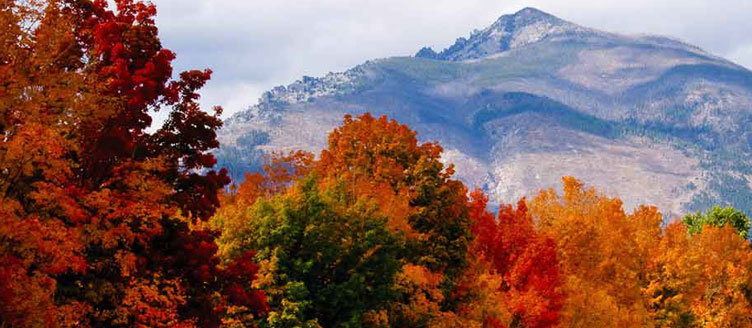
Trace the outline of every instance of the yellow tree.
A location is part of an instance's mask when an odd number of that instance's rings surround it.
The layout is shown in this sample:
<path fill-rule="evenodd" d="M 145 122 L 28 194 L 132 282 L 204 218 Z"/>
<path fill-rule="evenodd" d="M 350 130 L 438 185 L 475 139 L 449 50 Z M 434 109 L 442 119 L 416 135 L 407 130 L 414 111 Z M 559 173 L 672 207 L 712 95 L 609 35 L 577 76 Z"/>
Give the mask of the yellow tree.
<path fill-rule="evenodd" d="M 552 189 L 540 193 L 530 204 L 530 211 L 541 231 L 556 241 L 565 278 L 565 292 L 568 296 L 564 305 L 563 326 L 574 327 L 592 326 L 603 327 L 628 327 L 648 325 L 648 311 L 643 301 L 641 291 L 646 282 L 646 272 L 650 267 L 651 245 L 659 242 L 661 216 L 654 207 L 641 207 L 630 215 L 625 214 L 620 199 L 606 197 L 592 188 L 585 188 L 584 184 L 571 177 L 564 177 L 564 193 L 560 196 Z"/>
<path fill-rule="evenodd" d="M 748 327 L 752 325 L 752 303 L 750 298 L 752 289 L 752 252 L 748 241 L 739 236 L 738 230 L 731 226 L 721 227 L 705 226 L 700 233 L 691 235 L 683 224 L 676 222 L 668 226 L 657 255 L 655 269 L 650 275 L 649 285 L 644 289 L 655 325 L 659 327 Z"/>

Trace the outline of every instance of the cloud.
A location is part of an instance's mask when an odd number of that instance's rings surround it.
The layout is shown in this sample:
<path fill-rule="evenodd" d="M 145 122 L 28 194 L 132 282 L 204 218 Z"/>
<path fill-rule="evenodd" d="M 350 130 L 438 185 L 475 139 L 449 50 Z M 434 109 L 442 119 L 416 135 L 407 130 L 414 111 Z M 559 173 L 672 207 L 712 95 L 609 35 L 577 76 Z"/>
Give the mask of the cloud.
<path fill-rule="evenodd" d="M 675 37 L 752 68 L 752 20 L 748 18 L 752 10 L 752 0 L 646 0 L 618 1 L 590 0 L 500 0 L 271 0 L 152 0 L 158 8 L 157 22 L 164 45 L 178 53 L 177 69 L 212 68 L 215 72 L 213 79 L 203 92 L 205 105 L 223 105 L 226 116 L 255 103 L 262 92 L 276 85 L 289 84 L 305 75 L 320 76 L 332 71 L 342 71 L 370 59 L 410 55 L 425 45 L 440 49 L 447 47 L 458 37 L 466 36 L 475 28 L 484 28 L 503 14 L 509 14 L 527 6 L 532 6 L 579 24 L 613 32 L 633 34 L 657 34 Z"/>

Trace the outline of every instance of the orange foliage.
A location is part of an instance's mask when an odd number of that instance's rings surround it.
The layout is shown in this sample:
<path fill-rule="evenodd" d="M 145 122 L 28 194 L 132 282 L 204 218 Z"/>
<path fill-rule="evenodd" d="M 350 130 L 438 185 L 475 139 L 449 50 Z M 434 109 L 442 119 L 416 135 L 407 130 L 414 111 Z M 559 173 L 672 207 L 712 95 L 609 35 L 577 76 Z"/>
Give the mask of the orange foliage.
<path fill-rule="evenodd" d="M 314 159 L 313 154 L 302 151 L 295 151 L 288 154 L 275 154 L 268 158 L 268 162 L 264 164 L 263 170 L 263 174 L 258 172 L 252 173 L 247 172 L 243 182 L 237 188 L 236 193 L 225 194 L 225 202 L 232 202 L 241 201 L 250 205 L 259 197 L 266 197 L 284 192 L 292 183 L 308 174 L 312 167 Z"/>
<path fill-rule="evenodd" d="M 667 226 L 665 238 L 661 242 L 655 260 L 655 270 L 649 274 L 650 280 L 644 292 L 649 302 L 653 319 L 658 327 L 673 327 L 697 323 L 707 327 L 748 327 L 752 325 L 752 301 L 750 293 L 752 289 L 752 253 L 749 242 L 740 237 L 735 229 L 729 226 L 722 228 L 707 226 L 698 234 L 692 236 L 688 234 L 685 226 L 677 222 Z"/>
<path fill-rule="evenodd" d="M 385 117 L 346 116 L 343 125 L 332 132 L 318 162 L 310 153 L 298 152 L 272 157 L 262 173 L 249 174 L 233 193 L 217 195 L 230 182 L 225 170 L 211 170 L 216 162 L 210 151 L 217 147 L 220 107 L 210 114 L 200 109 L 198 90 L 210 79 L 211 71 L 187 71 L 173 81 L 172 52 L 161 47 L 154 20 L 155 5 L 137 0 L 115 0 L 117 10 L 110 10 L 105 0 L 0 1 L 0 173 L 0 327 L 91 326 L 215 327 L 223 323 L 252 325 L 267 309 L 266 295 L 257 288 L 254 253 L 238 244 L 249 231 L 250 210 L 257 199 L 282 194 L 308 175 L 309 190 L 326 190 L 335 214 L 360 213 L 367 218 L 387 218 L 387 228 L 364 236 L 364 240 L 389 240 L 390 249 L 382 259 L 391 268 L 376 302 L 392 300 L 389 304 L 369 304 L 366 312 L 351 311 L 372 326 L 491 327 L 752 327 L 752 253 L 749 242 L 731 227 L 705 227 L 693 236 L 678 222 L 661 229 L 662 217 L 655 207 L 640 207 L 628 214 L 619 199 L 607 197 L 571 177 L 564 177 L 563 195 L 546 189 L 531 201 L 501 206 L 497 218 L 487 211 L 488 199 L 477 190 L 469 200 L 465 186 L 453 178 L 454 168 L 441 163 L 441 146 L 419 142 L 414 131 Z M 285 268 L 303 267 L 304 277 L 328 277 L 328 267 L 309 258 L 297 258 Z M 151 110 L 169 110 L 164 126 L 151 133 Z M 323 301 L 308 294 L 303 279 L 291 288 L 301 300 Z M 351 227 L 330 221 L 328 227 L 346 237 Z M 210 217 L 223 236 L 201 224 Z M 321 244 L 354 247 L 339 239 Z M 310 239 L 309 224 L 295 231 Z M 352 276 L 346 269 L 336 273 L 343 282 Z M 288 274 L 264 275 L 264 283 Z M 341 318 L 329 307 L 330 321 Z M 304 310 L 307 323 L 317 322 Z M 339 259 L 339 247 L 328 258 Z M 268 254 L 278 245 L 266 244 Z M 271 223 L 277 212 L 267 211 Z M 370 258 L 378 247 L 362 255 Z M 323 303 L 304 306 L 315 310 Z M 336 296 L 346 300 L 348 290 Z M 324 220 L 331 212 L 318 212 Z"/>
<path fill-rule="evenodd" d="M 187 222 L 207 220 L 219 205 L 217 192 L 229 182 L 225 171 L 211 171 L 215 161 L 209 150 L 218 146 L 216 131 L 221 125 L 219 107 L 212 115 L 199 109 L 197 91 L 210 79 L 211 71 L 187 71 L 172 80 L 174 54 L 161 46 L 154 23 L 155 5 L 139 1 L 117 0 L 114 12 L 103 0 L 0 1 L 0 40 L 0 136 L 0 306 L 0 326 L 154 326 L 217 325 L 225 305 L 253 306 L 252 313 L 264 311 L 263 297 L 246 288 L 248 299 L 232 298 L 227 290 L 235 282 L 251 280 L 255 271 L 233 274 L 219 266 L 213 232 L 190 229 Z M 153 133 L 146 132 L 152 123 L 150 112 L 159 108 L 170 111 L 165 124 Z"/>
<path fill-rule="evenodd" d="M 598 194 L 593 188 L 585 189 L 582 183 L 570 177 L 564 177 L 564 193 L 561 197 L 552 190 L 543 191 L 531 202 L 530 210 L 542 232 L 556 241 L 566 282 L 565 292 L 569 295 L 564 306 L 564 326 L 578 327 L 587 325 L 617 327 L 646 325 L 649 311 L 644 306 L 640 291 L 647 273 L 650 248 L 659 241 L 661 216 L 654 208 L 640 208 L 630 216 L 623 212 L 621 200 Z"/>
<path fill-rule="evenodd" d="M 630 213 L 625 212 L 620 199 L 607 197 L 571 177 L 563 178 L 564 193 L 559 195 L 552 189 L 542 191 L 531 201 L 520 200 L 516 207 L 501 205 L 497 218 L 487 211 L 488 199 L 479 191 L 472 192 L 468 201 L 463 184 L 450 179 L 453 167 L 444 168 L 440 161 L 440 147 L 430 144 L 419 145 L 414 132 L 384 117 L 377 119 L 367 114 L 356 119 L 346 117 L 344 125 L 333 132 L 319 161 L 305 161 L 305 172 L 321 177 L 317 182 L 339 191 L 346 207 L 360 202 L 373 203 L 379 215 L 385 216 L 392 231 L 405 237 L 407 256 L 394 282 L 397 299 L 380 310 L 363 314 L 364 323 L 369 326 L 494 327 L 674 327 L 678 326 L 739 327 L 750 325 L 751 255 L 749 244 L 731 228 L 707 228 L 692 237 L 679 223 L 662 228 L 662 216 L 655 207 L 641 206 Z M 276 179 L 267 174 L 250 175 L 234 197 L 247 204 L 285 189 L 301 175 L 280 174 Z M 234 210 L 237 225 L 226 225 L 222 229 L 237 232 L 247 228 L 246 206 L 228 207 L 219 212 Z M 222 247 L 239 249 L 229 239 Z M 467 228 L 472 237 L 456 235 Z M 460 243 L 447 241 L 451 236 Z"/>
<path fill-rule="evenodd" d="M 408 223 L 408 217 L 416 212 L 410 205 L 411 186 L 415 183 L 418 165 L 437 161 L 442 150 L 439 146 L 428 143 L 419 145 L 414 131 L 410 130 L 408 126 L 399 124 L 394 120 L 389 121 L 385 115 L 377 119 L 366 113 L 354 120 L 350 115 L 346 116 L 342 127 L 336 129 L 329 135 L 328 148 L 322 151 L 320 160 L 317 164 L 317 170 L 326 176 L 335 177 L 349 186 L 351 194 L 358 199 L 369 199 L 375 202 L 388 218 L 390 227 L 396 231 L 400 231 L 412 236 L 417 234 Z M 446 177 L 450 176 L 452 171 L 451 167 L 447 170 Z"/>
<path fill-rule="evenodd" d="M 377 119 L 367 113 L 355 119 L 348 115 L 344 121 L 344 125 L 334 130 L 329 136 L 327 149 L 323 150 L 315 170 L 326 178 L 324 183 L 341 184 L 351 196 L 353 204 L 357 200 L 369 200 L 376 204 L 383 215 L 389 218 L 389 225 L 394 231 L 404 233 L 417 248 L 415 262 L 437 272 L 443 272 L 447 277 L 448 286 L 465 265 L 464 254 L 472 237 L 469 230 L 470 223 L 468 215 L 466 189 L 461 182 L 451 179 L 455 171 L 451 165 L 447 167 L 440 161 L 441 147 L 431 143 L 419 144 L 414 131 L 384 116 Z"/>
<path fill-rule="evenodd" d="M 752 324 L 750 301 L 752 258 L 749 243 L 732 228 L 705 227 L 699 235 L 691 236 L 680 223 L 673 223 L 662 232 L 660 213 L 653 207 L 639 207 L 630 215 L 625 214 L 620 200 L 603 196 L 574 179 L 567 176 L 564 180 L 564 196 L 559 196 L 553 190 L 543 191 L 531 203 L 531 210 L 542 232 L 556 239 L 565 277 L 567 297 L 564 308 L 564 325 L 573 327 L 588 326 L 614 327 L 637 326 L 674 327 L 680 326 L 731 327 L 745 327 Z"/>

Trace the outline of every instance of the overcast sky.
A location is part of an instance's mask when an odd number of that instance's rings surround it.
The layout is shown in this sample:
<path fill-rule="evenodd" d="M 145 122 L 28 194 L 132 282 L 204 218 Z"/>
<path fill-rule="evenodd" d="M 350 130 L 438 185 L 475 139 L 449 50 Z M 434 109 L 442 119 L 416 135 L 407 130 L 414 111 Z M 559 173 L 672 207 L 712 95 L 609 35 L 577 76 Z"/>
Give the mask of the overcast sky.
<path fill-rule="evenodd" d="M 321 76 L 331 71 L 342 71 L 370 59 L 411 55 L 423 46 L 430 46 L 438 51 L 450 45 L 459 37 L 467 37 L 472 30 L 485 28 L 503 14 L 509 14 L 528 6 L 537 8 L 574 23 L 607 31 L 629 34 L 658 34 L 678 38 L 752 69 L 752 0 L 536 0 L 526 1 L 504 0 L 222 0 L 152 0 L 158 7 L 157 21 L 163 45 L 177 53 L 176 68 L 180 70 L 192 68 L 211 68 L 216 74 L 202 93 L 204 105 L 222 105 L 225 109 L 225 117 L 256 103 L 261 93 L 277 85 L 286 85 L 306 75 Z"/>

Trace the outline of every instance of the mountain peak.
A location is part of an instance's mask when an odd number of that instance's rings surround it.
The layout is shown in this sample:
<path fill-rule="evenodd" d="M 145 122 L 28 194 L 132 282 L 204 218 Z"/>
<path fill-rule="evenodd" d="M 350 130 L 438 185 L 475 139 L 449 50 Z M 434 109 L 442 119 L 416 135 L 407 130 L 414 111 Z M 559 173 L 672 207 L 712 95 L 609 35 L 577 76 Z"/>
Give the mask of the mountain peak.
<path fill-rule="evenodd" d="M 510 16 L 521 17 L 529 17 L 540 18 L 560 20 L 560 19 L 550 14 L 533 7 L 525 7 L 517 12 Z M 508 16 L 510 15 L 504 15 L 501 17 Z"/>
<path fill-rule="evenodd" d="M 474 31 L 469 38 L 458 38 L 454 44 L 438 54 L 425 48 L 418 52 L 414 57 L 454 61 L 483 58 L 491 55 L 537 42 L 552 37 L 585 31 L 586 29 L 535 8 L 527 7 L 511 15 L 503 15 L 487 28 Z"/>

